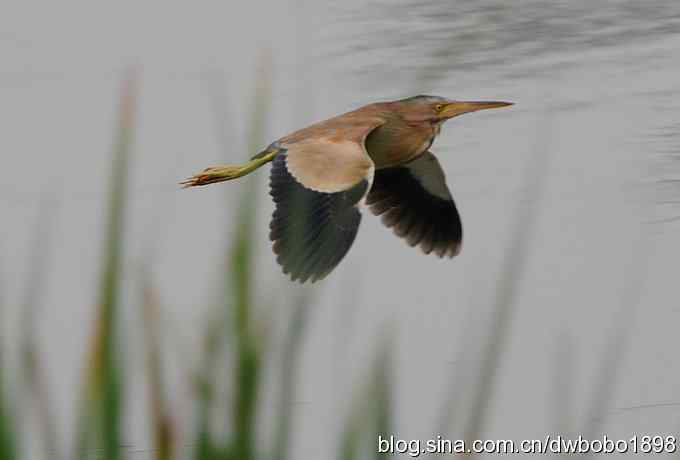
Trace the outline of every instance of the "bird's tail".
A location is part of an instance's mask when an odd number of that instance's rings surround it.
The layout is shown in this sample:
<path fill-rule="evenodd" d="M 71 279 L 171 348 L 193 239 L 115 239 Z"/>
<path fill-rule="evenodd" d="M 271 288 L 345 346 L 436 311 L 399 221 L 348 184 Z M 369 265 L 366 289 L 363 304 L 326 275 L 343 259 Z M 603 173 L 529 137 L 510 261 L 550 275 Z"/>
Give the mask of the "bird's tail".
<path fill-rule="evenodd" d="M 249 174 L 272 160 L 283 150 L 273 144 L 253 157 L 245 165 L 227 165 L 210 167 L 180 183 L 185 188 L 208 185 L 211 184 L 235 179 Z"/>

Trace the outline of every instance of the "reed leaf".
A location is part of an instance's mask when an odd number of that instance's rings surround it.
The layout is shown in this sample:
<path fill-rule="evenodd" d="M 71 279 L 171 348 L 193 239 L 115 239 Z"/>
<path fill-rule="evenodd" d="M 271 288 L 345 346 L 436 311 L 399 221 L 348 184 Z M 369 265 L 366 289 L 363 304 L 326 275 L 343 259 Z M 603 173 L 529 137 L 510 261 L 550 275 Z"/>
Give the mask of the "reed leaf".
<path fill-rule="evenodd" d="M 236 341 L 235 346 L 235 375 L 232 419 L 234 431 L 231 446 L 233 458 L 241 460 L 249 460 L 255 458 L 255 419 L 261 370 L 261 356 L 253 322 L 254 301 L 253 296 L 253 281 L 256 276 L 253 270 L 254 251 L 253 242 L 256 225 L 257 193 L 260 182 L 254 178 L 246 182 L 238 209 L 234 242 L 229 254 L 230 268 L 230 284 L 233 291 L 233 301 L 227 303 L 227 308 L 231 310 Z M 267 55 L 268 60 L 263 60 L 257 70 L 258 79 L 255 90 L 254 107 L 248 145 L 250 155 L 264 144 L 264 126 L 270 98 L 270 59 Z"/>
<path fill-rule="evenodd" d="M 43 300 L 41 296 L 46 291 L 48 260 L 51 248 L 50 231 L 53 227 L 53 220 L 58 207 L 53 196 L 47 194 L 40 207 L 29 258 L 29 271 L 22 304 L 20 347 L 21 364 L 23 373 L 22 381 L 25 392 L 22 401 L 28 406 L 33 403 L 36 407 L 37 421 L 42 441 L 44 457 L 55 460 L 60 460 L 63 455 L 60 445 L 56 419 L 53 413 L 50 393 L 47 383 L 46 373 L 38 346 L 37 316 Z"/>
<path fill-rule="evenodd" d="M 486 425 L 498 379 L 497 373 L 509 338 L 523 276 L 529 260 L 530 248 L 540 213 L 541 199 L 544 195 L 550 162 L 550 153 L 549 143 L 553 119 L 553 113 L 547 113 L 543 119 L 543 125 L 537 134 L 537 139 L 531 157 L 526 166 L 527 187 L 512 231 L 507 253 L 503 261 L 501 276 L 496 291 L 492 313 L 492 321 L 487 334 L 489 338 L 485 346 L 479 371 L 473 393 L 469 419 L 465 429 L 465 437 L 467 444 L 480 437 L 481 431 Z"/>
<path fill-rule="evenodd" d="M 160 323 L 160 302 L 158 294 L 146 269 L 142 277 L 143 318 L 146 352 L 150 402 L 150 416 L 155 456 L 156 460 L 173 460 L 175 456 L 176 437 L 174 425 L 166 399 L 160 341 L 161 333 L 158 327 Z"/>
<path fill-rule="evenodd" d="M 14 411 L 10 403 L 12 400 L 11 395 L 6 386 L 5 370 L 7 369 L 5 356 L 2 343 L 0 342 L 0 459 L 14 460 L 18 458 L 17 448 L 18 442 L 18 433 L 15 431 L 16 423 L 14 415 Z M 2 305 L 0 305 L 0 312 L 2 312 Z"/>
<path fill-rule="evenodd" d="M 122 260 L 124 248 L 123 238 L 128 174 L 128 164 L 132 140 L 136 99 L 136 79 L 130 75 L 124 82 L 120 98 L 118 129 L 114 146 L 104 253 L 94 337 L 91 346 L 85 386 L 85 399 L 81 414 L 78 447 L 78 459 L 85 458 L 90 450 L 99 452 L 103 460 L 120 460 L 123 456 L 121 445 L 121 426 L 123 402 L 121 349 L 118 340 L 118 317 L 121 299 Z"/>
<path fill-rule="evenodd" d="M 310 297 L 305 290 L 299 297 L 289 322 L 288 329 L 283 346 L 281 367 L 282 371 L 280 382 L 279 405 L 279 412 L 277 416 L 277 424 L 274 445 L 274 452 L 272 456 L 274 460 L 288 460 L 289 454 L 293 415 L 292 411 L 295 399 L 295 379 L 301 348 L 302 341 L 307 324 L 308 315 L 310 304 Z"/>
<path fill-rule="evenodd" d="M 2 361 L 0 361 L 0 458 L 8 460 L 13 460 L 17 458 L 17 443 L 18 439 L 15 430 L 15 425 L 13 412 L 9 404 L 10 398 L 5 389 L 3 371 L 4 369 Z"/>

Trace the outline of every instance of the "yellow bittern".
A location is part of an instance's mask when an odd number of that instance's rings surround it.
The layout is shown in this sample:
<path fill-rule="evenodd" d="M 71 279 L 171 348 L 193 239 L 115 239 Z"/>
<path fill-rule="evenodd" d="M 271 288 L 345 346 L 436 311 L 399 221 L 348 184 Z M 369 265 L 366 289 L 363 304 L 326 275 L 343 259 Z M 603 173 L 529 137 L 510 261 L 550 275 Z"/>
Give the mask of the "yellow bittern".
<path fill-rule="evenodd" d="M 434 253 L 441 257 L 453 257 L 461 251 L 462 227 L 458 211 L 447 186 L 445 176 L 437 159 L 429 150 L 444 121 L 465 113 L 508 106 L 513 103 L 493 101 L 456 101 L 440 97 L 421 95 L 397 101 L 374 103 L 310 126 L 283 137 L 274 142 L 244 165 L 211 167 L 183 182 L 184 187 L 200 186 L 233 179 L 249 174 L 265 164 L 273 161 L 270 178 L 270 190 L 275 206 L 270 226 L 270 236 L 277 259 L 284 272 L 300 282 L 320 280 L 330 273 L 346 255 L 356 236 L 361 219 L 360 204 L 364 201 L 374 215 L 382 215 L 382 222 L 412 246 L 418 245 L 425 254 Z"/>

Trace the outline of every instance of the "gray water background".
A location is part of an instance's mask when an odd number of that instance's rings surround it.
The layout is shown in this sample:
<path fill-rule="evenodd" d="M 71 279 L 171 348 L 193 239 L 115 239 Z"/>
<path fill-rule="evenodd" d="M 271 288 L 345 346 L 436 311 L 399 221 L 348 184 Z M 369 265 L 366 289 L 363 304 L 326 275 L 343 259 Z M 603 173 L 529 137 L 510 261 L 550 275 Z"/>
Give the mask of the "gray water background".
<path fill-rule="evenodd" d="M 222 276 L 218 273 L 241 184 L 235 183 L 193 191 L 178 190 L 177 181 L 208 165 L 248 157 L 245 147 L 257 64 L 270 55 L 272 94 L 266 132 L 271 140 L 299 127 L 373 101 L 429 93 L 464 99 L 511 100 L 513 109 L 465 116 L 449 122 L 434 146 L 463 216 L 466 240 L 461 256 L 451 261 L 422 256 L 366 214 L 357 242 L 337 271 L 320 286 L 305 340 L 295 410 L 294 459 L 331 457 L 351 399 L 370 367 L 382 336 L 392 333 L 395 359 L 396 434 L 403 439 L 434 437 L 445 402 L 453 398 L 456 407 L 450 437 L 460 436 L 474 388 L 481 348 L 491 332 L 493 300 L 513 230 L 524 206 L 536 207 L 525 267 L 517 267 L 520 284 L 482 433 L 484 438 L 526 439 L 559 432 L 579 435 L 590 427 L 617 439 L 639 434 L 677 434 L 680 426 L 680 365 L 678 353 L 678 225 L 680 190 L 671 180 L 680 174 L 674 156 L 680 149 L 680 4 L 674 1 L 452 2 L 290 2 L 165 3 L 12 2 L 0 19 L 0 155 L 3 173 L 0 182 L 0 268 L 4 304 L 2 342 L 14 352 L 34 230 L 46 206 L 51 209 L 47 286 L 41 297 L 40 341 L 64 439 L 71 439 L 85 350 L 91 333 L 117 92 L 123 70 L 133 64 L 141 70 L 140 120 L 135 143 L 127 256 L 129 292 L 133 293 L 140 260 L 152 254 L 155 279 L 162 294 L 164 338 L 174 410 L 186 418 L 185 431 L 191 427 L 191 379 L 203 331 Z M 132 367 L 128 438 L 132 458 L 151 458 L 145 407 L 144 366 L 139 312 L 131 294 L 126 307 L 125 324 Z M 271 210 L 265 178 L 261 177 L 258 246 L 259 300 L 282 299 L 268 314 L 283 329 L 294 297 L 268 248 L 267 223 Z M 538 197 L 525 194 L 534 172 L 544 176 Z M 613 378 L 604 392 L 596 392 L 604 371 Z M 276 359 L 266 384 L 275 389 Z M 598 403 L 605 414 L 592 415 Z"/>

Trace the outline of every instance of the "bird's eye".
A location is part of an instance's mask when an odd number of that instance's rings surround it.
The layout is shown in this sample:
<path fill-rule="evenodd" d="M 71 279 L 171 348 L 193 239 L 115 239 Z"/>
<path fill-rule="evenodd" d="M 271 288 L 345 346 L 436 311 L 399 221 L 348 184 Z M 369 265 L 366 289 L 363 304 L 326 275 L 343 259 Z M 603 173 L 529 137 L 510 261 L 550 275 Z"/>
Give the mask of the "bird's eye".
<path fill-rule="evenodd" d="M 438 112 L 440 112 L 444 107 L 444 105 L 442 104 L 438 104 L 435 106 L 435 110 Z"/>

